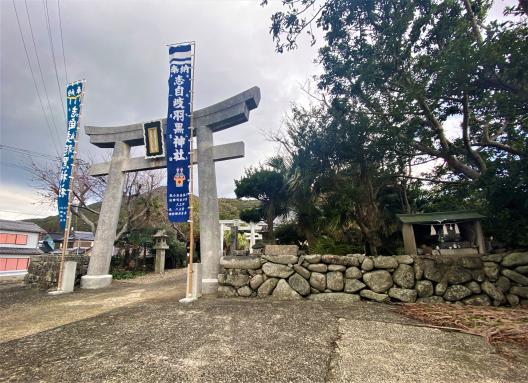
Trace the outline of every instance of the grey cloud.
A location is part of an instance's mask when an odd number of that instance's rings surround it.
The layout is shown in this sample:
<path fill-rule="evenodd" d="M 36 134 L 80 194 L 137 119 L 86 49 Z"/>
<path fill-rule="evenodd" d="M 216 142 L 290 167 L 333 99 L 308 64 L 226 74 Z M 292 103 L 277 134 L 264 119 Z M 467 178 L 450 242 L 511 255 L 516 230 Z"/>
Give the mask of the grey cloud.
<path fill-rule="evenodd" d="M 291 101 L 301 95 L 297 83 L 314 73 L 315 48 L 284 55 L 275 54 L 269 31 L 269 16 L 280 4 L 262 8 L 254 1 L 198 1 L 158 2 L 99 1 L 73 2 L 60 1 L 69 80 L 85 78 L 87 82 L 83 124 L 102 125 L 126 124 L 165 116 L 167 107 L 167 43 L 196 40 L 195 109 L 221 100 L 255 85 L 262 89 L 261 106 L 253 112 L 248 123 L 215 135 L 215 143 L 243 140 L 246 144 L 246 158 L 217 164 L 219 196 L 233 196 L 233 179 L 240 177 L 245 167 L 260 162 L 274 152 L 272 144 L 266 141 L 260 131 L 277 128 Z M 1 143 L 51 155 L 55 153 L 31 79 L 11 2 L 1 2 L 1 132 Z M 65 130 L 45 26 L 44 9 L 41 2 L 28 2 L 37 44 L 48 91 L 61 137 L 55 144 L 62 150 Z M 4 165 L 10 162 L 18 163 L 23 160 L 20 155 L 2 150 L 1 181 L 3 185 L 30 185 L 30 177 L 18 168 Z M 61 56 L 56 3 L 49 1 L 51 19 L 61 86 L 65 82 Z M 88 138 L 83 132 L 80 145 L 80 156 L 103 159 L 108 153 L 89 144 Z M 16 2 L 36 75 L 39 80 L 23 2 Z"/>
<path fill-rule="evenodd" d="M 259 1 L 61 1 L 65 48 L 70 80 L 85 78 L 88 84 L 83 123 L 95 125 L 125 124 L 157 118 L 167 114 L 167 43 L 195 40 L 197 44 L 195 95 L 195 109 L 223 99 L 255 85 L 261 87 L 262 101 L 258 109 L 253 111 L 249 123 L 215 134 L 215 143 L 243 140 L 246 144 L 246 158 L 218 164 L 217 169 L 219 196 L 233 196 L 233 179 L 240 177 L 245 167 L 262 161 L 275 151 L 259 132 L 278 128 L 291 102 L 303 97 L 298 84 L 320 70 L 313 62 L 317 51 L 306 42 L 294 53 L 276 54 L 269 34 L 270 14 L 282 6 L 279 0 L 264 8 L 258 5 Z M 4 1 L 0 3 L 1 39 L 0 77 L 1 82 L 0 143 L 52 155 L 54 150 L 31 79 L 11 2 Z M 37 44 L 60 138 L 55 144 L 62 150 L 65 128 L 51 58 L 42 2 L 36 1 L 29 4 Z M 12 185 L 30 188 L 31 179 L 16 165 L 25 160 L 21 155 L 1 150 L 0 180 L 2 187 Z M 56 3 L 49 0 L 50 13 L 61 86 L 64 82 Z M 103 159 L 109 152 L 92 147 L 83 132 L 80 147 L 81 156 Z M 23 2 L 16 2 L 37 77 L 38 75 Z M 493 17 L 500 17 L 505 6 L 516 1 L 498 1 L 492 11 Z"/>

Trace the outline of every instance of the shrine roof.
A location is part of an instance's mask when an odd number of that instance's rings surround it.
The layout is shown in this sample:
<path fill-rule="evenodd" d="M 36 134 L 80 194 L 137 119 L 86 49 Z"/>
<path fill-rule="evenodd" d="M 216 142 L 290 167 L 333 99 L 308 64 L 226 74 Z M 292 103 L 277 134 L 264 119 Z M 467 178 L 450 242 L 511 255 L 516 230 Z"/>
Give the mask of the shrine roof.
<path fill-rule="evenodd" d="M 476 211 L 446 211 L 444 212 L 418 213 L 419 214 L 397 214 L 397 216 L 401 222 L 410 224 L 427 223 L 432 223 L 455 222 L 476 220 L 480 220 L 486 217 Z"/>

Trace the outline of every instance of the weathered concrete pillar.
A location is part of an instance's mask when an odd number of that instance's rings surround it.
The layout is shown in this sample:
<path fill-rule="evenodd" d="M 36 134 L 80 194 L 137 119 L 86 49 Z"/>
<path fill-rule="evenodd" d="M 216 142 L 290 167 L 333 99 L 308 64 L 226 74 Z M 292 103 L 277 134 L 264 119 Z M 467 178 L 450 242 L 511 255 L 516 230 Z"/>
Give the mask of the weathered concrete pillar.
<path fill-rule="evenodd" d="M 81 278 L 81 288 L 90 289 L 94 289 L 109 286 L 113 277 L 109 273 L 111 258 L 121 206 L 125 176 L 123 170 L 123 163 L 127 161 L 130 155 L 130 145 L 119 141 L 115 143 L 110 165 L 104 197 L 100 211 L 100 214 L 96 231 L 95 239 L 87 274 Z"/>
<path fill-rule="evenodd" d="M 220 225 L 220 250 L 222 257 L 224 254 L 224 248 L 223 244 L 224 240 L 224 225 L 222 222 Z"/>
<path fill-rule="evenodd" d="M 65 261 L 64 264 L 63 276 L 61 290 L 65 292 L 73 292 L 74 290 L 75 281 L 76 273 L 77 262 L 73 261 Z"/>
<path fill-rule="evenodd" d="M 235 225 L 231 227 L 230 236 L 230 255 L 235 255 L 238 245 L 238 227 L 235 223 Z"/>
<path fill-rule="evenodd" d="M 253 252 L 253 247 L 256 243 L 255 234 L 256 234 L 255 229 L 255 223 L 251 222 L 250 223 L 250 238 L 249 253 L 252 254 Z"/>
<path fill-rule="evenodd" d="M 403 239 L 404 243 L 405 253 L 409 255 L 416 255 L 417 253 L 416 243 L 415 238 L 414 232 L 412 224 L 404 223 L 402 226 L 402 231 Z"/>
<path fill-rule="evenodd" d="M 165 250 L 163 249 L 156 249 L 155 268 L 155 273 L 164 273 L 165 267 Z"/>
<path fill-rule="evenodd" d="M 211 294 L 217 292 L 218 284 L 219 260 L 221 256 L 221 252 L 219 244 L 220 232 L 218 223 L 219 213 L 216 183 L 216 177 L 215 166 L 213 160 L 213 131 L 209 128 L 205 126 L 200 126 L 196 128 L 198 160 L 198 170 L 200 213 L 200 254 L 202 266 L 202 290 L 203 294 Z"/>
<path fill-rule="evenodd" d="M 478 247 L 478 251 L 480 255 L 486 254 L 485 238 L 483 232 L 481 222 L 477 219 L 474 224 L 474 228 L 476 237 L 476 243 Z"/>
<path fill-rule="evenodd" d="M 61 285 L 58 290 L 48 292 L 48 295 L 59 295 L 67 293 L 70 293 L 74 291 L 75 280 L 76 274 L 77 262 L 73 261 L 65 261 L 63 268 L 63 275 Z"/>
<path fill-rule="evenodd" d="M 192 297 L 194 298 L 198 298 L 202 296 L 202 264 L 200 263 L 195 263 L 194 265 L 193 263 L 192 290 Z"/>

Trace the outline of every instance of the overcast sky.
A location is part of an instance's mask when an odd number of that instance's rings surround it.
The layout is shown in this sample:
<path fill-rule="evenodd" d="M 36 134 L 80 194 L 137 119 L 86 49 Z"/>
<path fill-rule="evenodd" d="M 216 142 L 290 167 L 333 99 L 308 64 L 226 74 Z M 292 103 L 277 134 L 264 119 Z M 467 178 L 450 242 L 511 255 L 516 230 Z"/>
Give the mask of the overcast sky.
<path fill-rule="evenodd" d="M 168 54 L 166 44 L 192 40 L 196 41 L 195 109 L 217 102 L 256 85 L 260 87 L 262 98 L 258 109 L 252 111 L 249 122 L 215 134 L 215 143 L 219 144 L 243 140 L 246 146 L 246 158 L 217 163 L 217 183 L 219 196 L 234 197 L 234 179 L 241 176 L 245 167 L 257 164 L 275 153 L 275 145 L 265 140 L 265 132 L 278 129 L 292 102 L 306 101 L 306 97 L 299 86 L 321 70 L 314 63 L 317 51 L 305 41 L 295 53 L 276 54 L 269 30 L 271 13 L 281 7 L 278 0 L 263 8 L 258 0 L 126 1 L 60 1 L 60 6 L 66 67 L 69 80 L 87 79 L 87 87 L 82 124 L 91 125 L 119 125 L 156 119 L 166 114 L 167 104 Z M 31 76 L 17 22 L 12 1 L 2 0 L 0 4 L 1 69 L 0 144 L 52 156 L 63 150 L 66 129 L 63 114 L 65 75 L 61 45 L 57 0 L 29 1 L 28 9 L 45 86 L 44 90 L 36 57 L 24 1 L 15 1 L 30 59 L 47 115 L 55 123 L 50 134 Z M 55 214 L 55 208 L 40 204 L 29 175 L 21 166 L 28 157 L 2 147 L 0 151 L 0 219 L 21 219 Z M 80 141 L 80 157 L 102 159 L 109 156 L 109 151 L 92 146 L 82 129 Z M 45 9 L 43 1 L 47 1 L 57 73 L 53 62 Z M 492 12 L 495 17 L 500 16 L 505 5 L 516 1 L 498 1 Z M 44 162 L 44 157 L 33 157 Z M 59 93 L 56 76 L 61 88 Z"/>
<path fill-rule="evenodd" d="M 196 41 L 195 109 L 220 101 L 253 86 L 260 86 L 262 97 L 259 107 L 251 113 L 249 122 L 215 134 L 215 144 L 244 140 L 246 147 L 246 158 L 217 163 L 217 182 L 219 196 L 234 197 L 234 179 L 240 177 L 245 167 L 257 164 L 275 152 L 274 145 L 266 141 L 263 132 L 279 128 L 291 102 L 303 97 L 300 85 L 318 71 L 313 61 L 317 52 L 307 44 L 294 54 L 276 55 L 269 31 L 271 13 L 281 4 L 261 8 L 258 1 L 87 1 L 61 1 L 60 6 L 68 80 L 87 79 L 83 125 L 119 125 L 156 119 L 166 114 L 167 102 L 168 54 L 166 44 L 192 40 Z M 65 126 L 61 104 L 64 91 L 65 77 L 56 0 L 47 0 L 59 82 L 62 88 L 59 94 L 52 56 L 43 1 L 28 1 L 29 13 L 46 88 L 57 129 L 53 137 L 47 127 L 27 62 L 12 2 L 1 1 L 1 143 L 38 153 L 56 155 L 55 145 L 62 152 L 65 136 Z M 53 208 L 35 204 L 38 200 L 29 175 L 19 166 L 26 160 L 25 156 L 4 148 L 0 150 L 1 162 L 0 218 L 19 219 L 56 213 Z M 17 1 L 16 6 L 33 68 L 46 110 L 50 116 L 34 50 L 24 1 Z M 99 159 L 108 156 L 108 151 L 92 146 L 83 131 L 80 140 L 80 156 Z"/>

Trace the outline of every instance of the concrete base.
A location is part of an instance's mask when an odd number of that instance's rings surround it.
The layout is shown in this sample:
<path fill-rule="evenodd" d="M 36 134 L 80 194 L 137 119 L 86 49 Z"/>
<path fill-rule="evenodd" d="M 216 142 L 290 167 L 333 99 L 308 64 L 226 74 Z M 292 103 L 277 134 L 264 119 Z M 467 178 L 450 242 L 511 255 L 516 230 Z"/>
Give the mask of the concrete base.
<path fill-rule="evenodd" d="M 183 298 L 178 301 L 181 303 L 185 303 L 183 304 L 191 303 L 197 300 L 198 299 L 193 297 L 191 298 Z"/>
<path fill-rule="evenodd" d="M 56 290 L 55 291 L 51 291 L 46 294 L 53 296 L 66 294 L 71 293 L 72 293 L 72 291 Z"/>
<path fill-rule="evenodd" d="M 196 263 L 194 264 L 193 265 L 193 271 L 192 292 L 192 297 L 198 298 L 202 296 L 202 264 L 200 263 Z"/>
<path fill-rule="evenodd" d="M 86 275 L 81 277 L 81 289 L 97 289 L 107 287 L 111 284 L 112 280 L 112 275 L 109 274 L 105 275 Z"/>
<path fill-rule="evenodd" d="M 218 291 L 218 279 L 202 279 L 202 289 L 201 293 L 204 294 L 216 294 Z"/>
<path fill-rule="evenodd" d="M 76 271 L 77 262 L 73 261 L 66 261 L 64 264 L 63 270 L 62 283 L 59 289 L 66 292 L 73 292 L 75 283 Z"/>

